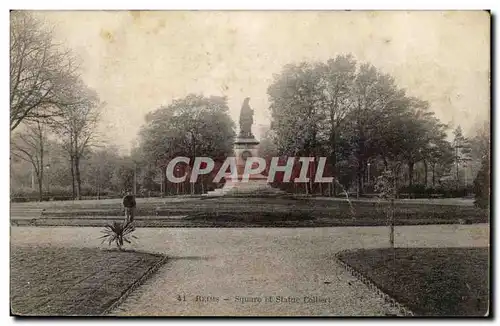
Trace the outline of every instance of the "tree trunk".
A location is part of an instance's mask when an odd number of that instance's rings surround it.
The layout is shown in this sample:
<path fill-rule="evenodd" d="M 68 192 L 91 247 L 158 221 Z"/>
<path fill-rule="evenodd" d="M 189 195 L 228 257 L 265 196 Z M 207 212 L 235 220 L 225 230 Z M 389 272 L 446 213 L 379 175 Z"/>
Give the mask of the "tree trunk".
<path fill-rule="evenodd" d="M 72 155 L 70 158 L 70 168 L 72 180 L 72 199 L 75 200 L 75 180 L 74 163 L 74 158 Z"/>
<path fill-rule="evenodd" d="M 332 121 L 332 127 L 333 129 L 330 136 L 330 142 L 331 150 L 330 157 L 332 166 L 333 174 L 334 172 L 334 176 L 336 179 L 338 175 L 337 170 L 336 149 L 336 138 L 337 140 L 336 133 L 336 129 L 333 124 L 333 120 Z M 336 185 L 334 182 L 333 187 L 333 196 L 336 196 Z M 331 119 L 333 119 L 334 119 L 333 114 L 331 114 Z"/>
<path fill-rule="evenodd" d="M 37 171 L 39 196 L 40 201 L 43 201 L 43 182 L 44 160 L 44 154 L 43 131 L 40 122 L 37 122 L 37 133 L 36 135 L 38 139 L 37 139 L 39 143 L 39 153 L 38 151 L 39 157 L 38 168 L 35 167 L 35 171 Z"/>
<path fill-rule="evenodd" d="M 337 191 L 337 184 L 334 182 L 330 183 L 329 184 L 329 192 L 331 197 L 336 197 Z M 337 170 L 336 166 L 334 166 L 334 171 L 335 175 L 334 178 L 336 179 L 338 174 L 336 170 Z"/>
<path fill-rule="evenodd" d="M 399 185 L 399 177 L 400 171 L 398 166 L 397 165 L 394 169 L 394 187 L 395 199 L 398 199 L 399 197 L 399 193 L 398 189 Z"/>
<path fill-rule="evenodd" d="M 423 161 L 424 165 L 424 183 L 425 187 L 427 187 L 428 179 L 428 165 L 426 160 Z"/>
<path fill-rule="evenodd" d="M 191 132 L 192 138 L 192 159 L 191 161 L 193 165 L 192 164 L 191 168 L 189 172 L 189 174 L 190 176 L 194 167 L 194 161 L 196 158 L 196 138 L 194 132 Z M 195 190 L 194 187 L 194 183 L 190 183 L 191 193 L 191 195 L 193 195 Z"/>
<path fill-rule="evenodd" d="M 137 165 L 134 161 L 134 166 L 133 183 L 133 195 L 136 196 L 137 196 Z"/>
<path fill-rule="evenodd" d="M 74 161 L 75 169 L 76 189 L 76 194 L 77 200 L 81 200 L 81 182 L 80 165 L 79 167 L 80 161 L 80 152 L 78 144 L 78 140 L 75 136 L 74 149 Z"/>
<path fill-rule="evenodd" d="M 40 124 L 38 124 L 39 129 L 40 133 L 38 136 L 39 136 L 40 146 L 40 153 L 39 151 L 40 158 L 38 170 L 38 184 L 40 201 L 43 201 L 43 183 L 44 165 L 43 161 L 44 157 L 43 134 L 41 133 Z"/>
<path fill-rule="evenodd" d="M 35 169 L 35 167 L 32 161 L 31 181 L 31 189 L 34 190 L 35 190 L 36 186 Z"/>
<path fill-rule="evenodd" d="M 162 167 L 161 170 L 161 179 L 162 185 L 161 194 L 162 198 L 165 194 L 167 189 L 167 183 L 168 179 L 166 177 L 166 167 Z"/>
<path fill-rule="evenodd" d="M 309 176 L 310 192 L 312 196 L 314 194 L 313 179 L 314 170 L 315 166 L 313 166 L 314 162 L 310 162 L 309 169 Z"/>
<path fill-rule="evenodd" d="M 409 182 L 409 187 L 411 188 L 413 185 L 413 180 L 414 166 L 414 162 L 410 161 L 409 163 L 408 161 L 408 166 Z"/>
<path fill-rule="evenodd" d="M 43 201 L 43 169 L 39 169 L 38 172 L 37 178 L 38 184 L 39 200 L 40 202 Z"/>
<path fill-rule="evenodd" d="M 42 180 L 38 179 L 38 187 L 39 197 L 39 201 L 42 202 L 43 200 L 43 193 Z"/>
<path fill-rule="evenodd" d="M 394 217 L 394 200 L 395 199 L 391 198 L 389 215 L 390 233 L 389 241 L 390 243 L 390 247 L 394 249 L 394 228 L 395 224 Z"/>
<path fill-rule="evenodd" d="M 436 163 L 433 163 L 432 166 L 432 185 L 434 189 L 435 186 L 435 167 Z"/>
<path fill-rule="evenodd" d="M 363 180 L 363 168 L 360 166 L 358 169 L 357 177 L 358 185 L 358 196 L 364 195 L 363 194 L 363 185 L 364 187 Z"/>
<path fill-rule="evenodd" d="M 81 200 L 81 175 L 79 167 L 80 159 L 78 153 L 75 157 L 74 161 L 75 163 L 75 168 L 76 188 L 76 192 L 77 200 Z"/>

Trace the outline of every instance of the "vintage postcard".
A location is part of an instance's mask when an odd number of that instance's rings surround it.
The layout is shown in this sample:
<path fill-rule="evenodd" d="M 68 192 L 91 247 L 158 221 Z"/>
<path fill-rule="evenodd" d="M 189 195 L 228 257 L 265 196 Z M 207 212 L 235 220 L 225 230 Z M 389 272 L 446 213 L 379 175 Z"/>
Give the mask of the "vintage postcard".
<path fill-rule="evenodd" d="M 485 11 L 16 11 L 10 11 L 10 309 L 12 316 L 406 316 L 490 316 L 490 36 L 491 14 Z"/>

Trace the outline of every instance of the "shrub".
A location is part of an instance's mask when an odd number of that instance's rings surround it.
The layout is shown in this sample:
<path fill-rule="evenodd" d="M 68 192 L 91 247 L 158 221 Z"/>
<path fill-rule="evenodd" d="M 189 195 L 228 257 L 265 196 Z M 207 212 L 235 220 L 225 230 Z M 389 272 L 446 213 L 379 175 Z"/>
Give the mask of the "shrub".
<path fill-rule="evenodd" d="M 135 232 L 135 227 L 133 222 L 120 223 L 121 222 L 114 221 L 113 224 L 107 224 L 102 232 L 104 235 L 99 238 L 103 238 L 102 243 L 104 243 L 107 239 L 110 246 L 114 242 L 117 246 L 119 250 L 122 250 L 122 246 L 124 245 L 124 242 L 131 243 L 129 237 L 137 239 L 138 238 L 130 233 Z"/>
<path fill-rule="evenodd" d="M 490 163 L 488 158 L 483 159 L 481 167 L 474 181 L 474 185 L 473 186 L 474 190 L 475 198 L 474 204 L 478 207 L 483 208 L 489 208 L 490 200 Z"/>
<path fill-rule="evenodd" d="M 471 193 L 472 193 L 472 186 L 463 187 L 463 185 L 457 188 L 456 183 L 454 183 L 454 186 L 448 185 L 435 188 L 430 187 L 426 187 L 420 184 L 409 186 L 400 187 L 399 192 L 401 194 L 409 194 L 411 198 L 421 198 L 444 197 L 449 198 L 460 197 L 464 197 Z"/>
<path fill-rule="evenodd" d="M 58 201 L 67 200 L 73 200 L 73 194 L 71 186 L 67 186 L 51 185 L 48 193 L 45 185 L 43 191 L 43 200 L 54 200 Z M 24 188 L 20 188 L 16 189 L 11 189 L 11 202 L 16 202 L 39 201 L 39 194 L 38 189 Z M 87 185 L 83 185 L 81 190 L 81 197 L 94 198 L 97 196 L 97 191 L 92 187 Z M 119 194 L 115 193 L 108 189 L 101 189 L 99 192 L 99 198 L 113 198 L 120 197 Z"/>
<path fill-rule="evenodd" d="M 25 202 L 29 201 L 38 200 L 39 198 L 39 193 L 37 189 L 33 189 L 24 187 L 25 188 L 11 189 L 10 195 L 12 203 L 13 202 Z"/>

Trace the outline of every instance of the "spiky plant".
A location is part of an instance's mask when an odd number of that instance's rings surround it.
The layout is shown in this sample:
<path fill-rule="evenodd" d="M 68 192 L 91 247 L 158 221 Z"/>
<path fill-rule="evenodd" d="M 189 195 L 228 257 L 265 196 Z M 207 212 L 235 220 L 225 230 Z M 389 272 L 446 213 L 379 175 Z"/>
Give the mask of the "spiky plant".
<path fill-rule="evenodd" d="M 109 246 L 114 242 L 117 246 L 119 250 L 123 250 L 122 247 L 124 244 L 124 242 L 131 243 L 130 237 L 131 238 L 137 239 L 137 237 L 131 233 L 135 231 L 135 227 L 132 222 L 121 223 L 116 221 L 111 224 L 106 224 L 105 229 L 100 232 L 105 234 L 99 238 L 103 238 L 102 244 L 103 242 L 108 241 Z"/>

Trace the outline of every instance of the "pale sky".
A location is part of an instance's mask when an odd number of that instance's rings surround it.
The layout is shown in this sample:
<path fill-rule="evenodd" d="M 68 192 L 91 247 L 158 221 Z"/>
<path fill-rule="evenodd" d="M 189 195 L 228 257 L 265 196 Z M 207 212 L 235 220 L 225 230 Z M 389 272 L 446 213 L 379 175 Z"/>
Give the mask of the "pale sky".
<path fill-rule="evenodd" d="M 379 69 L 394 76 L 398 85 L 406 89 L 408 94 L 429 101 L 437 116 L 445 123 L 460 124 L 466 133 L 480 121 L 489 117 L 490 18 L 487 12 L 457 12 L 358 12 L 332 11 L 318 12 L 210 11 L 146 11 L 141 12 L 113 11 L 59 11 L 38 13 L 54 24 L 57 38 L 63 41 L 81 57 L 82 78 L 107 104 L 103 116 L 102 130 L 109 143 L 119 145 L 126 153 L 131 148 L 146 113 L 190 93 L 202 93 L 206 95 L 224 95 L 228 97 L 232 118 L 237 121 L 242 101 L 246 96 L 251 98 L 250 104 L 255 111 L 253 131 L 259 136 L 259 130 L 270 122 L 266 92 L 274 73 L 279 73 L 285 64 L 303 61 L 324 61 L 337 55 L 351 53 L 358 61 L 371 63 Z"/>

